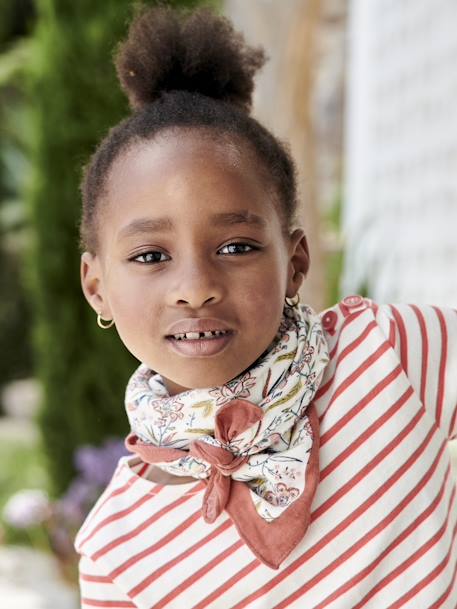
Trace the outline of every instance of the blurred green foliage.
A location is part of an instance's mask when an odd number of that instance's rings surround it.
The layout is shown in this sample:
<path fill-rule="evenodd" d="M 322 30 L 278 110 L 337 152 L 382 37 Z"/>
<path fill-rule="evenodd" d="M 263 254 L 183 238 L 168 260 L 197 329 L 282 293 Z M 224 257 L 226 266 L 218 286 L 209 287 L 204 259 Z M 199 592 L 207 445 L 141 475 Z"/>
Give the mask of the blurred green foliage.
<path fill-rule="evenodd" d="M 38 442 L 29 438 L 27 433 L 27 437 L 22 438 L 18 436 L 5 438 L 2 434 L 0 445 L 0 461 L 2 465 L 0 472 L 0 512 L 11 495 L 26 488 L 34 488 L 47 489 L 49 482 L 42 454 L 39 448 Z"/>
<path fill-rule="evenodd" d="M 20 196 L 23 175 L 26 170 L 23 135 L 24 131 L 24 124 L 21 120 L 24 101 L 20 85 L 20 73 L 27 55 L 25 40 L 34 20 L 33 3 L 29 0 L 0 0 L 0 292 L 2 296 L 0 300 L 0 387 L 11 380 L 32 375 L 32 356 L 30 344 L 30 309 L 21 277 L 21 245 L 25 242 L 26 226 L 23 202 Z"/>
<path fill-rule="evenodd" d="M 20 280 L 20 264 L 17 257 L 0 248 L 0 292 L 2 296 L 0 303 L 0 362 L 0 385 L 12 380 L 30 376 L 32 369 L 32 355 L 30 347 L 30 312 L 26 296 Z"/>
<path fill-rule="evenodd" d="M 82 167 L 108 129 L 128 113 L 127 101 L 120 91 L 112 61 L 112 53 L 119 40 L 125 37 L 133 5 L 125 0 L 106 0 L 102 3 L 91 0 L 36 0 L 37 20 L 31 43 L 26 88 L 27 101 L 28 151 L 32 172 L 26 187 L 27 211 L 33 229 L 26 257 L 26 280 L 33 305 L 34 321 L 33 336 L 37 377 L 42 381 L 44 397 L 39 417 L 46 456 L 54 494 L 63 493 L 74 474 L 73 455 L 76 446 L 87 443 L 97 445 L 107 436 L 125 436 L 129 430 L 123 403 L 126 382 L 138 363 L 126 350 L 114 329 L 103 331 L 96 325 L 96 316 L 82 295 L 79 276 L 78 227 L 80 212 L 79 184 Z M 198 0 L 169 3 L 196 6 Z"/>

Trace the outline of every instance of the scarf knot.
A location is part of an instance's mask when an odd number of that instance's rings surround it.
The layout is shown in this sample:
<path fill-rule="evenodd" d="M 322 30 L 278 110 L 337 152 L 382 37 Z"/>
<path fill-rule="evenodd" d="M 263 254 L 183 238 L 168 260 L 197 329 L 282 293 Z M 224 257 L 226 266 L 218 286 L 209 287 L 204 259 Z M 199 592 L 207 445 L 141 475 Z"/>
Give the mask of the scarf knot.
<path fill-rule="evenodd" d="M 232 449 L 231 442 L 236 439 L 239 435 L 260 421 L 263 416 L 263 410 L 258 406 L 246 400 L 240 399 L 233 399 L 220 408 L 215 417 L 215 428 L 214 437 L 221 445 L 213 445 L 204 440 L 195 440 L 190 443 L 190 454 L 208 463 L 211 467 L 210 474 L 202 506 L 202 514 L 206 522 L 212 523 L 226 506 L 230 492 L 231 480 L 230 476 L 248 461 L 248 455 L 239 455 Z"/>

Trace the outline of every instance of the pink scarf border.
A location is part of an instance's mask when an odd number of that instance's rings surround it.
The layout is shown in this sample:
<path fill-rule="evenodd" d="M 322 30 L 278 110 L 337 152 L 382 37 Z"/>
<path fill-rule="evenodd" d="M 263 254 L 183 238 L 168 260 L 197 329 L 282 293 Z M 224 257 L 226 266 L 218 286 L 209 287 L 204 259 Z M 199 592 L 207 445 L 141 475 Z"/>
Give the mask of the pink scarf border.
<path fill-rule="evenodd" d="M 275 520 L 268 522 L 257 513 L 247 485 L 243 482 L 224 477 L 228 486 L 221 485 L 223 497 L 219 507 L 224 508 L 233 522 L 240 536 L 258 559 L 270 568 L 277 570 L 304 537 L 310 522 L 311 506 L 319 480 L 319 420 L 313 401 L 306 410 L 313 436 L 313 440 L 305 472 L 305 488 L 301 495 Z M 157 447 L 143 443 L 133 431 L 125 438 L 125 446 L 129 451 L 138 455 L 143 462 L 153 463 L 172 461 L 182 454 L 180 450 Z M 202 511 L 207 522 L 213 522 L 215 517 L 208 517 L 207 501 L 209 488 L 213 481 L 209 478 L 201 480 L 207 485 Z M 213 492 L 213 497 L 219 499 L 218 494 Z M 216 509 L 216 514 L 220 513 L 220 509 Z"/>

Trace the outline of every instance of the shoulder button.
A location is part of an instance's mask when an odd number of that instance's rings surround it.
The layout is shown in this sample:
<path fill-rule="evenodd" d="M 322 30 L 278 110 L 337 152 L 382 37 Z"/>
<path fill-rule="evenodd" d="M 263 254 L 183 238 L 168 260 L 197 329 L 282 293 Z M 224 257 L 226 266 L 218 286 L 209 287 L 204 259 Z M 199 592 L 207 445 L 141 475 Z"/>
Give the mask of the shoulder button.
<path fill-rule="evenodd" d="M 322 319 L 322 324 L 323 328 L 327 331 L 329 331 L 333 330 L 336 324 L 338 318 L 337 314 L 333 311 L 327 311 L 329 312 L 325 313 Z"/>
<path fill-rule="evenodd" d="M 351 295 L 345 297 L 342 302 L 345 305 L 349 308 L 352 308 L 360 306 L 363 302 L 364 300 L 362 296 L 358 295 Z"/>

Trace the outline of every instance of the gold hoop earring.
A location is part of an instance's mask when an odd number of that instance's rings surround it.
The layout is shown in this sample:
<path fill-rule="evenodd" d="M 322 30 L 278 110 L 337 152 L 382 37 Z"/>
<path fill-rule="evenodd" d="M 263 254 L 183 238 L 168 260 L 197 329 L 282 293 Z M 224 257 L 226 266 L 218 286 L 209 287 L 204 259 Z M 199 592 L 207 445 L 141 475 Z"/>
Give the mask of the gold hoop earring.
<path fill-rule="evenodd" d="M 107 329 L 111 327 L 114 323 L 114 319 L 110 320 L 108 324 L 105 325 L 104 326 L 102 322 L 101 313 L 98 313 L 97 318 L 97 325 L 103 329 Z"/>
<path fill-rule="evenodd" d="M 290 307 L 294 307 L 297 306 L 300 301 L 300 296 L 298 292 L 297 293 L 293 298 L 290 298 L 286 297 L 285 300 L 286 304 L 290 306 Z"/>

